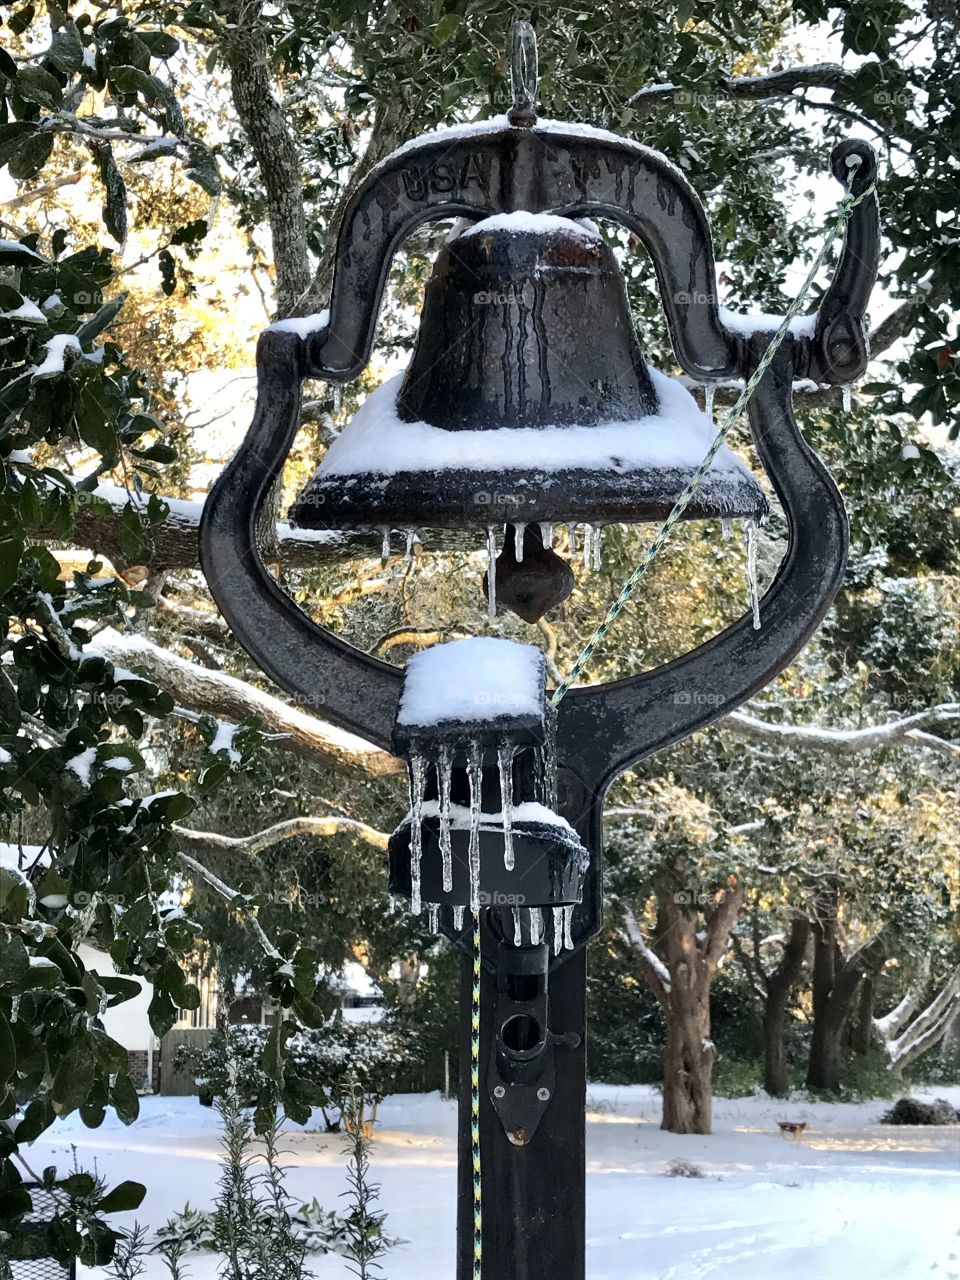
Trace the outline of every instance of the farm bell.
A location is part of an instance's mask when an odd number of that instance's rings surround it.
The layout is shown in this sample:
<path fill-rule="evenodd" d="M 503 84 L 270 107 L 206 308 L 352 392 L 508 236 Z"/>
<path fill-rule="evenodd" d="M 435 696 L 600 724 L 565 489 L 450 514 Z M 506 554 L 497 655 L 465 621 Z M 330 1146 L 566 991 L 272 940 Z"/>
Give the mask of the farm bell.
<path fill-rule="evenodd" d="M 309 528 L 391 531 L 425 529 L 485 532 L 489 557 L 487 588 L 492 613 L 498 600 L 530 623 L 568 596 L 575 582 L 571 568 L 551 547 L 556 526 L 568 526 L 567 548 L 576 548 L 577 525 L 582 525 L 584 563 L 600 560 L 600 531 L 605 524 L 660 521 L 666 517 L 709 448 L 714 429 L 687 390 L 646 363 L 635 337 L 623 279 L 613 252 L 590 222 L 518 211 L 455 227 L 439 254 L 426 289 L 416 348 L 406 372 L 379 387 L 344 429 L 291 511 L 293 523 Z M 684 514 L 686 519 L 761 520 L 768 509 L 762 491 L 746 466 L 724 446 Z"/>

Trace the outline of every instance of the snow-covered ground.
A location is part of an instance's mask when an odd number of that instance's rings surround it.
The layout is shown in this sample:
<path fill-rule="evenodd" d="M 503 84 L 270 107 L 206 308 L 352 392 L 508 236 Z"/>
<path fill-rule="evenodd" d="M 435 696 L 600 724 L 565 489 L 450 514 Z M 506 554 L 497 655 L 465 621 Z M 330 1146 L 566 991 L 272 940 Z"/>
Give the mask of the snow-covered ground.
<path fill-rule="evenodd" d="M 888 1103 L 830 1104 L 753 1098 L 716 1101 L 713 1137 L 680 1137 L 659 1131 L 660 1099 L 651 1088 L 592 1086 L 588 1095 L 588 1274 L 591 1280 L 741 1280 L 748 1275 L 763 1280 L 951 1280 L 960 1276 L 960 1128 L 894 1128 L 876 1123 Z M 373 1162 L 391 1232 L 409 1241 L 386 1259 L 386 1280 L 421 1280 L 425 1273 L 453 1279 L 456 1164 L 455 1105 L 434 1094 L 395 1097 L 382 1106 Z M 35 1144 L 29 1160 L 35 1166 L 70 1164 L 72 1143 L 82 1164 L 94 1161 L 111 1183 L 135 1177 L 148 1183 L 148 1197 L 135 1217 L 157 1226 L 185 1204 L 208 1206 L 218 1174 L 218 1117 L 191 1098 L 145 1098 L 140 1119 L 130 1130 L 109 1119 L 98 1131 L 85 1130 L 75 1115 Z M 344 1162 L 338 1137 L 294 1129 L 286 1140 L 293 1194 L 335 1208 L 344 1186 Z M 328 1255 L 311 1263 L 320 1280 L 344 1280 L 348 1273 L 342 1260 Z M 212 1280 L 217 1268 L 209 1255 L 190 1256 L 192 1280 Z M 802 1142 L 786 1141 L 777 1132 L 778 1119 L 809 1122 Z M 704 1178 L 667 1177 L 666 1169 L 676 1158 L 694 1162 Z M 939 1087 L 915 1096 L 945 1096 L 960 1106 L 960 1088 Z M 159 1280 L 162 1271 L 150 1269 L 149 1280 Z"/>

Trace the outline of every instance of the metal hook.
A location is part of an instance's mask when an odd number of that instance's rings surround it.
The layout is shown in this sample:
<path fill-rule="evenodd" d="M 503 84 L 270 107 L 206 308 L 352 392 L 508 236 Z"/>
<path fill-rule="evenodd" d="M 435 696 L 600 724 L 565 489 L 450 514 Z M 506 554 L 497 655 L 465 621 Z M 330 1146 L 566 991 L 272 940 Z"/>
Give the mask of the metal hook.
<path fill-rule="evenodd" d="M 512 35 L 511 70 L 511 79 L 513 102 L 507 118 L 512 126 L 531 127 L 536 123 L 537 117 L 535 108 L 538 86 L 538 55 L 536 34 L 531 24 L 523 19 L 514 23 Z"/>

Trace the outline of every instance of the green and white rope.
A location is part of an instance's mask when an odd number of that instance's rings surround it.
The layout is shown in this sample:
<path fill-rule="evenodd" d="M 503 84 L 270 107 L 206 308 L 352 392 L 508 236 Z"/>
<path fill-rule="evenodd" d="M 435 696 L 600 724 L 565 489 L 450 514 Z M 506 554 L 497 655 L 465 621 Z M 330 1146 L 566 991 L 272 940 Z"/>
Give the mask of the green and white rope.
<path fill-rule="evenodd" d="M 745 384 L 737 400 L 719 429 L 706 455 L 665 520 L 640 562 L 626 581 L 601 622 L 580 651 L 571 668 L 552 695 L 552 704 L 557 705 L 580 676 L 610 628 L 625 608 L 650 565 L 668 541 L 674 528 L 699 488 L 732 427 L 739 420 L 788 333 L 792 322 L 799 313 L 832 245 L 856 207 L 875 191 L 875 183 L 871 183 L 857 197 L 849 190 L 838 205 L 835 219 L 819 252 L 800 290 L 788 310 L 754 372 Z M 851 165 L 850 182 L 858 166 Z"/>
<path fill-rule="evenodd" d="M 473 912 L 473 975 L 471 1017 L 471 1130 L 473 1197 L 473 1280 L 481 1280 L 482 1272 L 482 1180 L 480 1144 L 480 1010 L 481 954 L 480 917 L 479 912 Z"/>

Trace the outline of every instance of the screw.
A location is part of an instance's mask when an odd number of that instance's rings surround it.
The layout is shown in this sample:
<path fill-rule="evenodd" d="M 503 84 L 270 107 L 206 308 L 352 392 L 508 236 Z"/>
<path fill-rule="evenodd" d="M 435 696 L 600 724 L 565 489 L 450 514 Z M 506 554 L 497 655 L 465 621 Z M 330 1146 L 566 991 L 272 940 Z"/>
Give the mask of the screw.
<path fill-rule="evenodd" d="M 537 1092 L 537 1097 L 541 1102 L 545 1102 L 549 1101 L 551 1095 L 549 1089 L 545 1087 L 540 1087 Z"/>
<path fill-rule="evenodd" d="M 506 1092 L 505 1087 L 501 1085 L 494 1086 L 493 1093 L 494 1097 L 499 1099 L 504 1097 Z"/>

